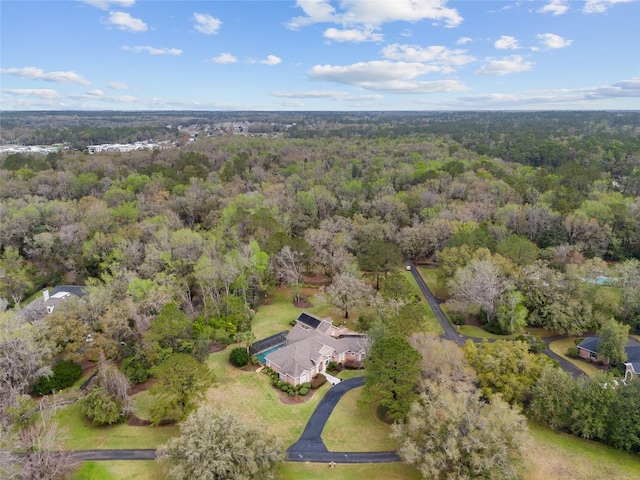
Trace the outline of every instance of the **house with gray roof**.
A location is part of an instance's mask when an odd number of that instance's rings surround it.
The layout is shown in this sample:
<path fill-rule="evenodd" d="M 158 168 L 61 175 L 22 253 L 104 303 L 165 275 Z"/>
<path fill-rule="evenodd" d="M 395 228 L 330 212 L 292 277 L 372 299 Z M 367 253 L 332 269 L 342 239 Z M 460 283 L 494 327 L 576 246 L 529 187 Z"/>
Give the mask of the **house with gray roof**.
<path fill-rule="evenodd" d="M 637 376 L 640 375 L 640 342 L 630 337 L 625 349 L 627 356 L 627 361 L 624 362 L 625 368 L 625 380 L 628 380 Z M 598 357 L 597 349 L 599 341 L 599 337 L 586 337 L 581 343 L 577 345 L 578 352 L 580 357 L 585 359 L 589 358 L 593 360 L 601 360 L 606 366 L 610 361 L 607 359 L 602 359 Z"/>
<path fill-rule="evenodd" d="M 45 306 L 48 314 L 51 314 L 59 303 L 72 296 L 75 296 L 81 298 L 84 294 L 85 287 L 81 286 L 67 285 L 59 285 L 54 287 L 51 293 L 47 290 L 43 290 L 43 297 Z"/>
<path fill-rule="evenodd" d="M 359 362 L 364 360 L 366 348 L 366 336 L 357 334 L 341 334 L 341 330 L 333 325 L 330 319 L 324 319 L 308 313 L 302 313 L 296 320 L 294 327 L 286 336 L 284 346 L 266 355 L 265 360 L 265 365 L 278 373 L 281 380 L 296 385 L 311 381 L 314 376 L 325 371 L 330 362 L 342 363 L 346 361 L 352 361 Z"/>

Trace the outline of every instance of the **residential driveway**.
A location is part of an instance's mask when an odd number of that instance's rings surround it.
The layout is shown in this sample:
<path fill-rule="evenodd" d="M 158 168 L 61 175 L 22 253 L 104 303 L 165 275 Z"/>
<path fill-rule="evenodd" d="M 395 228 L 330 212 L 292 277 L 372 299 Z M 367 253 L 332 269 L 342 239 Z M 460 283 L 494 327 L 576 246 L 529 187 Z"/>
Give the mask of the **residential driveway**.
<path fill-rule="evenodd" d="M 466 339 L 469 338 L 475 342 L 480 342 L 483 340 L 478 338 L 466 337 L 457 333 L 449 321 L 440 307 L 438 299 L 432 293 L 427 286 L 413 262 L 408 262 L 411 267 L 411 271 L 420 289 L 427 300 L 439 322 L 445 331 L 444 337 L 457 343 L 458 345 L 463 346 Z M 580 368 L 553 352 L 549 348 L 549 344 L 553 341 L 566 337 L 565 334 L 544 339 L 548 348 L 542 351 L 545 355 L 558 362 L 561 368 L 575 377 L 585 374 Z M 493 339 L 488 341 L 494 341 Z"/>
<path fill-rule="evenodd" d="M 346 380 L 332 387 L 320 402 L 308 422 L 300 438 L 286 452 L 288 461 L 309 462 L 362 463 L 381 463 L 402 461 L 395 452 L 329 452 L 321 438 L 321 434 L 328 419 L 338 402 L 346 392 L 364 385 L 364 377 L 359 377 Z"/>
<path fill-rule="evenodd" d="M 411 272 L 423 295 L 426 299 L 440 324 L 445 332 L 444 337 L 449 340 L 453 341 L 460 346 L 464 345 L 465 338 L 459 334 L 455 330 L 440 307 L 438 299 L 434 296 L 427 286 L 414 263 L 411 261 L 407 264 L 411 266 Z"/>
<path fill-rule="evenodd" d="M 565 335 L 560 335 L 556 336 L 548 337 L 543 339 L 548 347 L 542 352 L 552 359 L 557 361 L 562 369 L 570 374 L 576 378 L 582 375 L 585 375 L 585 372 L 575 365 L 569 361 L 555 353 L 549 348 L 550 343 L 557 340 L 562 339 L 568 337 Z"/>

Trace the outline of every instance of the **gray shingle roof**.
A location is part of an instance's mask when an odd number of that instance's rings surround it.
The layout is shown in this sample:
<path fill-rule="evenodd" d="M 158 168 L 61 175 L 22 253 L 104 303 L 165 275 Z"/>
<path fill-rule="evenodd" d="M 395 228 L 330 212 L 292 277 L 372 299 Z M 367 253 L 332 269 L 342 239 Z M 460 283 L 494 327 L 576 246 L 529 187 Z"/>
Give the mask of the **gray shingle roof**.
<path fill-rule="evenodd" d="M 578 347 L 589 351 L 595 353 L 597 353 L 597 346 L 599 341 L 599 337 L 586 337 L 579 345 L 578 343 Z"/>
<path fill-rule="evenodd" d="M 632 364 L 633 368 L 636 373 L 640 373 L 640 345 L 631 345 L 624 348 L 627 354 L 627 360 L 624 364 Z"/>
<path fill-rule="evenodd" d="M 350 351 L 356 353 L 364 352 L 365 344 L 365 337 L 360 335 L 354 336 L 345 336 L 341 338 L 335 338 L 324 334 L 331 325 L 328 321 L 304 314 L 307 318 L 312 318 L 319 321 L 316 325 L 319 329 L 308 329 L 297 323 L 287 335 L 286 341 L 287 345 L 280 349 L 267 355 L 266 359 L 279 367 L 280 373 L 296 378 L 306 371 L 311 371 L 322 358 L 324 354 L 339 355 Z M 328 328 L 321 328 L 324 323 L 328 324 Z M 300 322 L 308 326 L 308 322 Z"/>

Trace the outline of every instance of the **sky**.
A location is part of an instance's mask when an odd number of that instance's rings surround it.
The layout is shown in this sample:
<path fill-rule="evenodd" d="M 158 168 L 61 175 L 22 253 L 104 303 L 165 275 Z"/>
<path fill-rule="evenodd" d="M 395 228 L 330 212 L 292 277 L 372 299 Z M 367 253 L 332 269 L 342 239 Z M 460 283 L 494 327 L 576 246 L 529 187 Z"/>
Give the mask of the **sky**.
<path fill-rule="evenodd" d="M 0 0 L 0 110 L 259 110 L 263 111 L 462 110 L 640 110 L 640 0 L 465 0 L 273 0 L 181 1 L 147 0 L 76 0 L 56 1 Z"/>

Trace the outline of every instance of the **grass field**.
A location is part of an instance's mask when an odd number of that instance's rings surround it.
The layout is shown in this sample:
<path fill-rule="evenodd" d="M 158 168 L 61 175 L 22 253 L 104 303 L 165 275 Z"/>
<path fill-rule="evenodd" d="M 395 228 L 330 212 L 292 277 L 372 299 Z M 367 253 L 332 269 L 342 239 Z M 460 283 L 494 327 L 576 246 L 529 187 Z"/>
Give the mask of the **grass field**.
<path fill-rule="evenodd" d="M 216 374 L 219 380 L 218 384 L 207 392 L 207 401 L 224 409 L 231 410 L 240 416 L 243 420 L 252 424 L 259 423 L 263 424 L 265 430 L 281 439 L 286 448 L 295 442 L 301 434 L 308 419 L 317 405 L 330 386 L 325 384 L 303 403 L 292 405 L 280 403 L 280 392 L 272 387 L 268 376 L 262 373 L 248 372 L 237 369 L 229 364 L 227 350 L 210 355 L 209 364 Z"/>
<path fill-rule="evenodd" d="M 533 441 L 531 446 L 527 451 L 528 469 L 524 480 L 593 480 L 597 479 L 618 480 L 638 480 L 640 476 L 640 456 L 624 452 L 604 445 L 600 443 L 585 440 L 569 434 L 555 432 L 550 429 L 530 423 L 530 430 Z"/>
<path fill-rule="evenodd" d="M 391 426 L 380 420 L 376 414 L 375 406 L 369 405 L 357 405 L 361 395 L 362 386 L 346 393 L 336 406 L 322 433 L 323 441 L 329 451 L 353 451 L 364 452 L 387 451 L 396 450 L 396 442 L 390 438 Z M 364 443 L 362 439 L 368 439 Z"/>
<path fill-rule="evenodd" d="M 95 461 L 83 462 L 80 469 L 71 477 L 71 480 L 159 480 L 165 478 L 158 464 L 154 461 L 135 461 L 127 460 L 125 461 Z"/>
<path fill-rule="evenodd" d="M 165 443 L 171 438 L 179 434 L 178 426 L 164 426 L 155 428 L 140 426 L 118 425 L 106 427 L 95 427 L 82 414 L 78 404 L 73 404 L 60 409 L 55 415 L 61 426 L 68 428 L 67 439 L 64 443 L 66 448 L 74 450 L 101 449 L 140 449 L 155 448 Z"/>
<path fill-rule="evenodd" d="M 420 480 L 421 476 L 415 468 L 400 463 L 384 464 L 358 464 L 354 465 L 340 464 L 331 470 L 327 464 L 290 462 L 283 465 L 280 471 L 283 480 L 323 480 L 327 479 L 336 480 L 347 480 L 360 479 L 373 480 L 377 479 L 388 480 Z"/>

